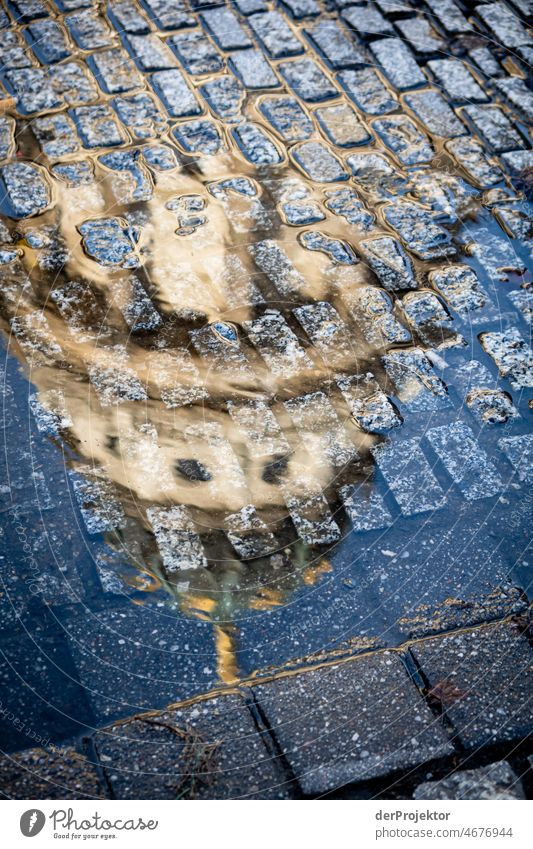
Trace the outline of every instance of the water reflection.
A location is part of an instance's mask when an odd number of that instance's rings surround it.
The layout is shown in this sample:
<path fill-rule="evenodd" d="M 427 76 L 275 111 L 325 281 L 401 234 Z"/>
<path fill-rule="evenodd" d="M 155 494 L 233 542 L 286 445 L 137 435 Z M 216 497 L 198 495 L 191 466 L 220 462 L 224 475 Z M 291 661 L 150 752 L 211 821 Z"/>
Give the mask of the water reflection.
<path fill-rule="evenodd" d="M 163 589 L 187 614 L 214 621 L 221 677 L 229 682 L 236 673 L 232 650 L 234 617 L 245 608 L 259 610 L 283 604 L 297 588 L 316 582 L 330 569 L 326 550 L 342 537 L 339 490 L 355 483 L 363 500 L 373 491 L 370 448 L 403 419 L 386 393 L 389 381 L 380 356 L 390 349 L 390 370 L 406 404 L 416 405 L 420 393 L 446 394 L 422 352 L 402 355 L 413 344 L 412 325 L 389 294 L 376 286 L 375 273 L 386 288 L 415 288 L 422 262 L 407 256 L 382 215 L 374 214 L 375 204 L 409 188 L 423 202 L 431 188 L 429 172 L 416 172 L 411 183 L 381 155 L 363 147 L 348 160 L 357 188 L 323 189 L 303 178 L 298 166 L 283 164 L 264 173 L 230 151 L 192 161 L 162 137 L 161 142 L 53 166 L 47 172 L 51 206 L 42 214 L 12 224 L 13 247 L 2 254 L 3 317 L 14 347 L 23 354 L 38 392 L 34 410 L 49 433 L 73 449 L 73 487 L 90 533 L 104 532 L 109 545 L 125 554 L 138 571 L 134 588 L 146 593 Z M 471 195 L 456 178 L 434 172 L 444 215 L 470 214 Z M 420 294 L 430 319 L 425 333 L 434 345 L 456 344 L 447 327 L 447 314 L 438 298 Z M 26 131 L 24 153 L 40 157 Z"/>
<path fill-rule="evenodd" d="M 329 567 L 319 543 L 333 544 L 341 533 L 331 512 L 338 504 L 338 487 L 367 477 L 368 449 L 378 437 L 357 425 L 333 379 L 339 373 L 376 371 L 376 348 L 354 333 L 348 295 L 369 280 L 365 268 L 334 265 L 335 254 L 318 246 L 312 260 L 275 212 L 280 199 L 313 192 L 287 167 L 261 186 L 229 153 L 213 167 L 207 159 L 188 169 L 180 168 L 170 147 L 156 157 L 152 146 L 150 156 L 135 155 L 128 161 L 101 157 L 82 169 L 75 164 L 51 176 L 53 207 L 38 219 L 17 222 L 14 235 L 19 257 L 2 265 L 4 319 L 29 364 L 40 411 L 79 458 L 72 466 L 90 484 L 77 486 L 93 528 L 105 529 L 109 544 L 125 553 L 139 570 L 136 589 L 147 592 L 164 587 L 186 612 L 221 623 L 217 637 L 226 678 L 231 678 L 231 620 L 242 607 L 257 609 L 282 604 L 298 586 L 317 580 Z M 317 301 L 327 303 L 333 315 L 321 316 L 314 347 L 290 311 Z M 258 264 L 252 246 L 268 244 L 281 244 L 283 254 L 267 253 Z M 327 231 L 330 242 L 346 233 L 336 221 Z M 351 330 L 341 339 L 338 322 Z"/>

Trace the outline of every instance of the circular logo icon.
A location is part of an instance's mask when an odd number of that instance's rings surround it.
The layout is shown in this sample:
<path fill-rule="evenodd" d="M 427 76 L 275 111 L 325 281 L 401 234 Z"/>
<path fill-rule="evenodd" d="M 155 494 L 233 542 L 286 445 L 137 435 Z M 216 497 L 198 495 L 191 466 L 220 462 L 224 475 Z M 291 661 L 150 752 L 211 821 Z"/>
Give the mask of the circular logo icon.
<path fill-rule="evenodd" d="M 23 835 L 27 837 L 32 837 L 40 833 L 45 824 L 46 819 L 45 815 L 41 810 L 35 809 L 30 809 L 23 813 L 20 819 L 20 829 Z"/>

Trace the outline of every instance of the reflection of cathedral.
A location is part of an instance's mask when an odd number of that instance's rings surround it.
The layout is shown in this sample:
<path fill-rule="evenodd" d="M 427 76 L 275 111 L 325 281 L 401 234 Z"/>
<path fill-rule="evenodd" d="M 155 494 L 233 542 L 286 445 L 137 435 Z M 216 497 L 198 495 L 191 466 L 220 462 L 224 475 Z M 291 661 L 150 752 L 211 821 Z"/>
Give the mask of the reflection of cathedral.
<path fill-rule="evenodd" d="M 368 449 L 376 439 L 368 431 L 381 432 L 400 423 L 397 412 L 367 372 L 380 337 L 379 320 L 390 309 L 388 295 L 367 325 L 374 328 L 373 342 L 352 335 L 350 305 L 365 288 L 365 271 L 350 265 L 334 265 L 325 253 L 306 254 L 289 227 L 280 225 L 277 242 L 272 239 L 276 199 L 311 191 L 290 171 L 267 193 L 250 177 L 210 182 L 209 163 L 200 177 L 172 169 L 152 172 L 138 156 L 130 169 L 115 171 L 96 163 L 95 174 L 53 173 L 54 206 L 38 222 L 31 218 L 17 225 L 16 244 L 5 248 L 1 270 L 5 318 L 30 367 L 30 378 L 37 388 L 33 408 L 40 428 L 70 445 L 81 459 L 73 463 L 72 482 L 90 534 L 103 532 L 140 569 L 139 587 L 149 589 L 160 580 L 183 599 L 193 591 L 190 609 L 220 610 L 226 619 L 233 604 L 259 607 L 280 603 L 291 588 L 321 572 L 321 548 L 340 539 L 339 492 L 372 474 Z M 191 211 L 190 199 L 201 198 L 201 215 Z M 228 155 L 225 168 L 230 176 L 238 165 Z M 145 200 L 135 203 L 139 186 L 144 186 Z"/>

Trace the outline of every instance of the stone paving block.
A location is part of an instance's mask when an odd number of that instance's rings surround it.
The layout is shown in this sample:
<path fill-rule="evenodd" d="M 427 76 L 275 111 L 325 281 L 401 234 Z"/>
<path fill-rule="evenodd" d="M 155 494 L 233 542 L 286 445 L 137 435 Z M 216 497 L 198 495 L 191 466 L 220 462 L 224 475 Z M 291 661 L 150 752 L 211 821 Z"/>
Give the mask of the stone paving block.
<path fill-rule="evenodd" d="M 433 15 L 448 34 L 458 34 L 468 32 L 472 30 L 472 25 L 458 7 L 454 0 L 425 0 L 425 4 L 430 8 L 431 12 L 429 16 L 431 19 Z"/>
<path fill-rule="evenodd" d="M 236 52 L 230 59 L 229 63 L 232 69 L 246 87 L 253 90 L 255 89 L 274 88 L 279 87 L 280 83 L 277 77 L 266 60 L 262 52 L 257 49 Z"/>
<path fill-rule="evenodd" d="M 433 89 L 424 89 L 405 95 L 405 103 L 410 108 L 423 124 L 428 131 L 438 136 L 451 137 L 464 135 L 468 132 L 441 94 Z"/>
<path fill-rule="evenodd" d="M 333 307 L 327 302 L 319 302 L 314 304 L 301 307 L 293 311 L 314 345 L 327 363 L 338 365 L 353 357 L 351 334 L 349 330 Z"/>
<path fill-rule="evenodd" d="M 398 234 L 406 246 L 414 255 L 423 259 L 434 259 L 443 258 L 454 254 L 455 250 L 451 244 L 451 235 L 434 221 L 434 215 L 430 213 L 419 204 L 409 202 L 402 198 L 386 206 L 383 213 L 386 221 Z M 400 157 L 399 146 L 393 151 Z M 424 151 L 424 147 L 420 148 L 417 142 L 418 149 Z M 398 138 L 394 144 L 398 144 Z"/>
<path fill-rule="evenodd" d="M 524 146 L 523 140 L 505 113 L 500 108 L 493 106 L 483 106 L 471 105 L 464 108 L 464 114 L 468 117 L 483 140 L 497 153 L 515 150 Z"/>
<path fill-rule="evenodd" d="M 28 749 L 10 756 L 0 754 L 0 798 L 25 800 L 34 799 L 99 799 L 106 798 L 107 794 L 94 766 L 74 749 L 68 748 L 54 748 L 51 752 L 41 748 Z"/>
<path fill-rule="evenodd" d="M 370 141 L 371 136 L 364 124 L 360 121 L 356 111 L 350 104 L 340 104 L 342 105 L 320 107 L 315 111 L 315 115 L 320 125 L 322 130 L 333 143 L 341 147 L 353 147 Z"/>
<path fill-rule="evenodd" d="M 451 101 L 456 103 L 486 101 L 488 97 L 476 80 L 472 73 L 464 63 L 456 59 L 440 59 L 430 61 L 427 66 L 435 78 L 440 88 L 447 93 Z"/>
<path fill-rule="evenodd" d="M 520 780 L 507 761 L 500 761 L 485 767 L 455 772 L 438 781 L 428 781 L 421 784 L 416 788 L 413 794 L 413 799 L 434 800 L 496 800 L 525 799 L 524 789 Z"/>
<path fill-rule="evenodd" d="M 269 239 L 257 243 L 250 248 L 250 252 L 255 262 L 260 269 L 275 286 L 282 295 L 288 296 L 305 288 L 305 278 L 295 269 L 288 256 L 276 241 Z M 267 324 L 270 314 L 272 318 L 277 314 L 273 312 L 264 316 L 260 321 Z"/>
<path fill-rule="evenodd" d="M 514 389 L 519 390 L 524 387 L 533 387 L 533 351 L 521 335 L 517 328 L 512 327 L 502 332 L 488 332 L 480 334 L 480 340 L 484 349 L 495 362 L 502 377 L 507 378 Z"/>
<path fill-rule="evenodd" d="M 96 53 L 91 62 L 97 81 L 104 92 L 114 94 L 126 92 L 141 86 L 143 81 L 142 76 L 136 69 L 125 50 L 119 49 L 114 49 Z"/>
<path fill-rule="evenodd" d="M 376 153 L 363 153 L 350 155 L 346 160 L 352 172 L 356 186 L 361 192 L 368 196 L 367 204 L 375 200 L 387 200 L 397 194 L 404 185 L 405 177 L 392 163 L 391 159 L 382 152 Z M 391 270 L 399 271 L 399 265 L 409 265 L 409 260 L 405 257 L 401 264 L 394 255 L 401 251 L 399 244 L 397 249 L 392 248 L 389 244 L 396 241 L 389 236 L 382 233 L 376 241 L 382 243 L 382 247 L 377 253 L 384 255 L 382 259 L 389 255 L 384 264 L 393 266 Z M 382 275 L 378 273 L 381 279 Z"/>
<path fill-rule="evenodd" d="M 111 147 L 123 144 L 126 140 L 125 132 L 116 120 L 112 111 L 107 104 L 101 104 L 94 106 L 83 106 L 72 109 L 71 114 L 84 147 L 91 149 L 101 147 Z"/>
<path fill-rule="evenodd" d="M 222 8 L 211 8 L 201 12 L 201 18 L 208 31 L 222 50 L 229 51 L 251 47 L 252 43 L 231 8 Z"/>
<path fill-rule="evenodd" d="M 385 433 L 402 425 L 402 419 L 396 408 L 382 390 L 371 372 L 364 374 L 355 374 L 351 375 L 341 374 L 336 375 L 336 381 L 339 388 L 354 420 L 361 430 L 373 433 Z"/>
<path fill-rule="evenodd" d="M 186 508 L 180 505 L 174 505 L 169 511 L 157 506 L 147 509 L 147 516 L 151 523 L 166 570 L 171 573 L 180 571 L 207 567 L 207 561 L 204 554 L 200 538 L 195 530 L 194 524 Z"/>
<path fill-rule="evenodd" d="M 285 408 L 289 414 L 310 456 L 317 456 L 321 459 L 318 461 L 334 468 L 341 469 L 356 456 L 356 449 L 349 438 L 328 397 L 323 392 L 319 392 L 295 398 L 285 402 Z"/>
<path fill-rule="evenodd" d="M 280 150 L 272 139 L 263 131 L 259 125 L 249 123 L 245 123 L 238 126 L 231 131 L 231 135 L 237 144 L 243 156 L 254 165 L 258 167 L 280 164 L 284 157 Z"/>
<path fill-rule="evenodd" d="M 264 13 L 253 15 L 249 20 L 250 26 L 270 56 L 275 59 L 304 53 L 304 46 L 278 11 L 269 11 Z"/>
<path fill-rule="evenodd" d="M 362 111 L 371 115 L 381 115 L 395 110 L 398 106 L 396 95 L 385 85 L 377 72 L 372 68 L 364 68 L 357 70 L 349 70 L 339 73 L 338 77 L 341 84 L 349 96 Z"/>
<path fill-rule="evenodd" d="M 446 142 L 446 147 L 452 154 L 474 184 L 484 188 L 492 186 L 501 181 L 503 174 L 494 162 L 487 157 L 483 145 L 476 138 L 463 136 Z"/>
<path fill-rule="evenodd" d="M 452 749 L 438 718 L 434 717 L 409 677 L 399 657 L 390 653 L 376 653 L 348 663 L 287 677 L 252 688 L 258 705 L 305 795 L 318 795 L 344 785 L 387 775 L 452 753 Z"/>
<path fill-rule="evenodd" d="M 472 360 L 455 370 L 454 379 L 455 386 L 464 399 L 467 406 L 479 422 L 491 424 L 499 424 L 519 416 L 518 412 L 512 403 L 510 395 L 497 387 L 497 379 L 492 376 L 486 367 L 476 360 Z M 500 441 L 499 446 L 504 451 Z"/>
<path fill-rule="evenodd" d="M 135 34 L 145 34 L 149 32 L 149 27 L 147 19 L 141 13 L 134 0 L 113 0 L 108 7 L 108 13 L 112 21 L 119 31 L 128 32 Z"/>
<path fill-rule="evenodd" d="M 172 30 L 184 27 L 194 26 L 196 22 L 195 18 L 189 13 L 189 9 L 184 0 L 144 0 L 143 4 L 151 18 L 157 27 L 163 30 Z M 196 5 L 191 3 L 193 7 Z"/>
<path fill-rule="evenodd" d="M 372 127 L 380 136 L 384 143 L 399 160 L 404 165 L 414 165 L 419 163 L 428 162 L 433 158 L 434 154 L 433 148 L 425 135 L 419 131 L 414 122 L 402 115 L 379 119 L 372 122 Z"/>
<path fill-rule="evenodd" d="M 355 485 L 349 485 L 342 488 L 340 492 L 345 508 L 353 527 L 356 532 L 386 528 L 392 526 L 392 518 L 379 492 L 371 492 Z"/>
<path fill-rule="evenodd" d="M 329 148 L 318 141 L 311 140 L 294 146 L 291 150 L 291 154 L 297 164 L 312 181 L 327 183 L 347 180 L 348 175 L 340 159 L 333 154 Z"/>
<path fill-rule="evenodd" d="M 522 436 L 507 437 L 502 439 L 498 442 L 499 447 L 505 454 L 516 471 L 519 480 L 527 484 L 533 484 L 533 435 L 527 434 Z"/>
<path fill-rule="evenodd" d="M 320 68 L 317 63 L 310 59 L 301 59 L 288 62 L 283 62 L 278 65 L 279 70 L 289 86 L 297 96 L 307 102 L 313 103 L 318 102 L 336 97 L 338 93 L 336 89 Z"/>
<path fill-rule="evenodd" d="M 504 74 L 503 69 L 493 54 L 489 46 L 480 46 L 470 51 L 469 57 L 488 79 L 493 79 Z"/>
<path fill-rule="evenodd" d="M 421 348 L 412 347 L 407 349 L 391 349 L 383 358 L 384 367 L 396 386 L 396 394 L 403 407 L 411 412 L 418 412 L 441 409 L 451 406 L 446 386 L 437 373 L 431 362 Z"/>
<path fill-rule="evenodd" d="M 370 43 L 370 50 L 394 87 L 401 91 L 427 84 L 427 78 L 419 67 L 413 54 L 407 45 L 400 38 L 387 38 Z"/>
<path fill-rule="evenodd" d="M 415 643 L 411 651 L 428 683 L 429 697 L 441 705 L 454 728 L 454 733 L 462 745 L 470 749 L 510 740 L 520 740 L 533 732 L 533 716 L 531 710 L 533 687 L 533 650 L 517 624 L 505 622 Z"/>
<path fill-rule="evenodd" d="M 354 40 L 347 37 L 342 29 L 335 21 L 323 20 L 312 26 L 305 29 L 306 36 L 315 44 L 325 57 L 330 67 L 335 70 L 354 67 L 367 64 L 368 58 L 366 53 Z"/>
<path fill-rule="evenodd" d="M 517 77 L 508 77 L 496 80 L 495 84 L 498 89 L 512 106 L 516 109 L 520 116 L 531 122 L 533 115 L 533 93 L 523 80 Z"/>
<path fill-rule="evenodd" d="M 284 140 L 288 142 L 304 140 L 310 137 L 313 133 L 313 124 L 297 100 L 293 97 L 281 95 L 265 97 L 259 101 L 258 106 L 264 116 Z"/>
<path fill-rule="evenodd" d="M 431 292 L 425 290 L 406 294 L 402 300 L 401 307 L 409 324 L 415 333 L 428 347 L 432 347 L 437 350 L 455 347 L 462 347 L 466 344 L 463 336 L 455 331 L 456 326 L 452 317 L 446 308 L 444 302 Z"/>
<path fill-rule="evenodd" d="M 105 20 L 102 16 L 94 14 L 89 10 L 82 10 L 68 16 L 64 19 L 72 37 L 78 46 L 84 50 L 95 50 L 104 47 L 110 46 L 115 36 Z"/>
<path fill-rule="evenodd" d="M 433 473 L 416 439 L 412 439 L 392 444 L 383 444 L 376 447 L 372 450 L 374 457 L 404 515 L 408 516 L 431 510 L 437 510 L 444 506 L 445 498 L 444 493 Z"/>
<path fill-rule="evenodd" d="M 361 249 L 370 266 L 377 276 L 381 284 L 387 289 L 391 291 L 408 288 L 414 285 L 414 277 L 410 260 L 400 245 L 398 241 L 387 235 L 382 235 L 366 240 L 361 243 Z M 348 161 L 353 170 L 353 160 L 351 156 Z"/>
<path fill-rule="evenodd" d="M 158 708 L 208 690 L 216 681 L 216 662 L 213 630 L 207 622 L 176 616 L 157 607 L 153 608 L 130 605 L 121 608 L 61 617 L 61 621 L 80 681 L 96 715 L 102 720 Z"/>
<path fill-rule="evenodd" d="M 2 44 L 0 47 L 0 60 L 3 69 L 22 68 L 26 68 L 31 67 L 31 55 L 18 33 L 9 30 L 7 31 L 3 30 Z"/>
<path fill-rule="evenodd" d="M 181 32 L 168 39 L 168 43 L 176 53 L 186 71 L 194 75 L 199 74 L 216 73 L 224 68 L 222 58 L 214 46 L 207 37 L 197 30 Z"/>
<path fill-rule="evenodd" d="M 239 556 L 244 560 L 264 556 L 276 550 L 277 546 L 276 540 L 264 522 L 260 519 L 254 506 L 248 505 L 236 513 L 225 517 L 225 523 L 228 538 Z"/>
<path fill-rule="evenodd" d="M 282 457 L 290 452 L 289 445 L 273 413 L 263 401 L 249 401 L 241 404 L 230 403 L 228 407 L 230 414 L 242 433 L 250 452 L 259 457 Z"/>
<path fill-rule="evenodd" d="M 533 167 L 533 150 L 516 150 L 501 154 L 500 153 L 500 158 L 509 171 L 513 176 L 520 175 L 521 172 L 528 168 Z"/>
<path fill-rule="evenodd" d="M 467 500 L 490 497 L 503 491 L 505 485 L 493 463 L 479 445 L 480 440 L 476 437 L 471 429 L 461 422 L 454 422 L 453 424 L 429 429 L 426 433 L 426 437 L 448 472 Z"/>
<path fill-rule="evenodd" d="M 342 12 L 342 17 L 350 27 L 352 27 L 362 39 L 370 39 L 386 34 L 393 35 L 393 30 L 391 25 L 372 4 L 367 3 L 365 4 L 358 4 L 356 8 L 350 8 Z"/>
<path fill-rule="evenodd" d="M 480 283 L 474 271 L 465 265 L 447 265 L 432 270 L 429 275 L 429 281 L 439 290 L 451 307 L 467 322 L 477 324 L 483 321 L 490 320 L 488 297 Z"/>
<path fill-rule="evenodd" d="M 49 20 L 38 20 L 29 25 L 25 30 L 24 34 L 39 60 L 46 64 L 51 64 L 64 60 L 70 55 L 70 51 L 64 30 L 55 21 Z"/>
<path fill-rule="evenodd" d="M 341 538 L 341 532 L 331 513 L 327 500 L 324 496 L 320 485 L 314 476 L 307 468 L 298 467 L 294 463 L 292 468 L 293 476 L 289 484 L 283 482 L 281 487 L 286 505 L 300 540 L 309 546 L 330 544 Z"/>
<path fill-rule="evenodd" d="M 210 368 L 215 375 L 226 373 L 240 374 L 252 377 L 245 355 L 238 346 L 228 346 L 224 341 L 211 327 L 207 326 L 199 330 L 190 331 L 191 340 L 194 347 L 200 355 L 209 364 Z"/>
<path fill-rule="evenodd" d="M 518 18 L 511 10 L 508 6 L 501 2 L 494 2 L 496 3 L 480 4 L 476 9 L 476 14 L 481 20 L 495 39 L 498 44 L 502 44 L 508 48 L 515 48 L 527 43 L 532 39 Z"/>
<path fill-rule="evenodd" d="M 155 716 L 138 719 L 104 729 L 95 736 L 96 749 L 116 799 L 176 799 L 180 798 L 215 799 L 257 798 L 262 799 L 283 799 L 288 797 L 290 789 L 285 773 L 267 746 L 264 733 L 259 732 L 244 701 L 240 696 L 229 695 L 198 702 L 192 706 L 164 712 Z"/>
<path fill-rule="evenodd" d="M 186 83 L 181 71 L 177 67 L 167 70 L 160 70 L 150 76 L 155 93 L 161 98 L 171 117 L 178 118 L 200 114 L 202 110 L 197 100 L 196 96 Z"/>
<path fill-rule="evenodd" d="M 438 32 L 426 17 L 412 17 L 405 20 L 399 20 L 396 25 L 404 39 L 420 57 L 428 58 L 432 56 L 447 52 L 445 43 Z"/>
<path fill-rule="evenodd" d="M 294 19 L 299 20 L 308 17 L 315 17 L 320 14 L 321 10 L 317 0 L 282 0 L 283 5 Z"/>
<path fill-rule="evenodd" d="M 100 469 L 89 466 L 80 466 L 75 470 L 70 470 L 69 474 L 75 495 L 89 534 L 96 534 L 123 526 L 125 521 L 123 509 L 114 492 L 113 488 Z"/>
<path fill-rule="evenodd" d="M 312 363 L 304 349 L 299 343 L 297 338 L 279 311 L 272 310 L 256 320 L 244 322 L 244 326 L 252 342 L 274 373 L 289 379 L 299 372 L 311 368 Z"/>

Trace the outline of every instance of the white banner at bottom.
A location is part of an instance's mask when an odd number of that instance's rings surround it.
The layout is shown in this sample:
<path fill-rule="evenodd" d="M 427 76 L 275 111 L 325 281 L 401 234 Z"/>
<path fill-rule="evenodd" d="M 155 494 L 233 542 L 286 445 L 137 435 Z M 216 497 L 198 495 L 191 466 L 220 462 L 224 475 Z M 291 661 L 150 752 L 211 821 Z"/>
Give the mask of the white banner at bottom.
<path fill-rule="evenodd" d="M 42 847 L 68 845 L 114 846 L 118 848 L 182 846 L 191 849 L 210 847 L 217 849 L 278 849 L 296 846 L 306 849 L 365 849 L 372 846 L 382 849 L 393 847 L 470 847 L 504 849 L 529 849 L 532 845 L 532 825 L 533 803 L 525 801 L 420 802 L 406 801 L 338 801 L 330 808 L 324 800 L 303 803 L 247 801 L 85 801 L 7 801 L 2 808 L 2 844 L 8 848 L 23 846 Z"/>

